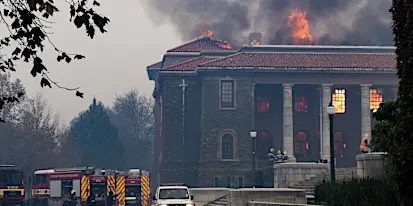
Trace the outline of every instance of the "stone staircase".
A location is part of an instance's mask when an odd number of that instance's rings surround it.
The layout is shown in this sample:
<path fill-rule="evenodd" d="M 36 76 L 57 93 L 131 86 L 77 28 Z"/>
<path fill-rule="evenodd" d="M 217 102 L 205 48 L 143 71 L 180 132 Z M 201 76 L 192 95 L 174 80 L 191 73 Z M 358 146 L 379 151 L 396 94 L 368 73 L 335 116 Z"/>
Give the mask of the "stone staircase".
<path fill-rule="evenodd" d="M 324 180 L 324 179 L 329 180 L 330 178 L 330 174 L 331 173 L 327 172 L 325 173 L 317 174 L 316 176 L 312 177 L 311 177 L 307 180 L 299 184 L 294 186 L 293 188 L 300 189 L 304 189 L 306 192 L 307 200 L 307 204 L 314 204 L 315 199 L 314 192 L 314 188 L 316 184 Z M 336 179 L 339 180 L 349 179 L 357 177 L 357 172 L 356 168 L 337 168 L 336 171 Z"/>
<path fill-rule="evenodd" d="M 228 203 L 227 195 L 226 195 L 224 196 L 223 196 L 206 204 L 203 206 L 226 206 Z"/>

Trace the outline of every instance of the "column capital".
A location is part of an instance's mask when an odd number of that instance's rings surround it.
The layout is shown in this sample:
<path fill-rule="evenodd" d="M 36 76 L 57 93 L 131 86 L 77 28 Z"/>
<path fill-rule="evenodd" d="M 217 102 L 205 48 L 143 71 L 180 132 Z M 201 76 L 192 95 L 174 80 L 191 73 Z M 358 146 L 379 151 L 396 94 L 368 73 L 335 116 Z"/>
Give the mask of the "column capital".
<path fill-rule="evenodd" d="M 321 84 L 323 88 L 324 87 L 331 87 L 335 84 Z"/>
<path fill-rule="evenodd" d="M 363 88 L 368 88 L 372 87 L 372 84 L 360 84 L 360 87 Z"/>

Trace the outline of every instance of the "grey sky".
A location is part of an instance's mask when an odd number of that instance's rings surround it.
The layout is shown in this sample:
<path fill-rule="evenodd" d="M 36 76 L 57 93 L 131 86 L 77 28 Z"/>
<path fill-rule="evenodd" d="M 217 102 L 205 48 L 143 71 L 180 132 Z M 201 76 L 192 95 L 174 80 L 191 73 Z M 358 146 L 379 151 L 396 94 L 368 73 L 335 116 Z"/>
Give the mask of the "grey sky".
<path fill-rule="evenodd" d="M 69 14 L 64 1 L 55 1 L 66 8 L 60 7 L 62 11 L 55 15 L 54 20 L 57 24 L 53 27 L 51 38 L 56 46 L 70 53 L 76 52 L 85 55 L 85 59 L 68 64 L 56 62 L 56 53 L 48 50 L 43 56 L 52 78 L 67 87 L 81 87 L 81 91 L 85 93 L 84 99 L 77 98 L 73 92 L 64 91 L 57 88 L 49 89 L 40 89 L 39 78 L 33 79 L 30 74 L 30 65 L 23 64 L 18 66 L 19 71 L 11 74 L 13 78 L 21 78 L 30 96 L 42 91 L 54 110 L 60 113 L 62 123 L 66 124 L 82 110 L 86 109 L 94 96 L 105 104 L 112 104 L 116 94 L 122 94 L 133 88 L 150 95 L 153 88 L 153 83 L 147 79 L 146 66 L 161 59 L 166 50 L 178 45 L 181 41 L 172 27 L 165 25 L 157 27 L 148 19 L 138 0 L 106 1 L 102 0 L 99 12 L 109 17 L 111 21 L 107 28 L 108 32 L 104 35 L 97 35 L 94 40 L 90 40 L 83 30 L 78 30 L 69 21 Z M 0 32 L 1 37 L 5 35 L 4 26 Z"/>

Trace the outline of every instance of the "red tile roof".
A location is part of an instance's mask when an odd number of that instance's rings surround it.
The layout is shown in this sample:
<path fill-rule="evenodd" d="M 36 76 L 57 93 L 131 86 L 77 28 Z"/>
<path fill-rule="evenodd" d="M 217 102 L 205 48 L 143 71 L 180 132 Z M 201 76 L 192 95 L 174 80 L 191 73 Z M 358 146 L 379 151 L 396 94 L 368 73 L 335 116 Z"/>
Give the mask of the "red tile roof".
<path fill-rule="evenodd" d="M 213 61 L 219 58 L 215 57 L 208 57 L 202 56 L 200 57 L 194 58 L 180 63 L 176 64 L 163 68 L 162 69 L 162 70 L 167 71 L 195 71 L 196 67 L 201 64 L 206 63 L 210 61 Z"/>
<path fill-rule="evenodd" d="M 211 38 L 207 37 L 203 37 L 196 39 L 179 46 L 172 49 L 168 50 L 168 52 L 199 52 L 205 50 L 230 50 L 231 48 L 229 45 L 229 43 L 225 41 L 213 40 Z"/>
<path fill-rule="evenodd" d="M 205 63 L 199 66 L 206 67 L 261 67 L 284 68 L 396 68 L 396 55 L 388 53 L 273 53 L 257 52 L 251 53 L 241 52 L 226 57 Z"/>
<path fill-rule="evenodd" d="M 160 68 L 162 64 L 162 61 L 155 63 L 151 65 L 147 66 L 147 68 Z"/>

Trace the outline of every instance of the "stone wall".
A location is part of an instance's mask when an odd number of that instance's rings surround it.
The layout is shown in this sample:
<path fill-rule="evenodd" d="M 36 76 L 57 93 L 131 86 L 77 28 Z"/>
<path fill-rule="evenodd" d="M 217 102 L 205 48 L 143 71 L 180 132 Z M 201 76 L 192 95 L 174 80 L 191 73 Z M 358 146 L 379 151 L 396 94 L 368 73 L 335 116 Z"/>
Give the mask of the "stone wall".
<path fill-rule="evenodd" d="M 224 196 L 228 194 L 228 188 L 191 188 L 190 191 L 192 196 L 194 196 L 194 201 L 195 205 L 206 205 L 206 204 Z"/>
<path fill-rule="evenodd" d="M 243 189 L 232 189 L 228 190 L 228 204 L 226 205 L 233 206 L 237 206 L 248 205 L 248 203 L 252 201 L 263 202 L 285 203 L 302 204 L 307 204 L 306 194 L 305 196 L 305 190 L 298 189 L 278 188 L 245 188 Z"/>
<path fill-rule="evenodd" d="M 311 179 L 313 179 L 318 176 L 322 177 L 329 172 L 329 165 L 320 163 L 301 163 L 286 163 L 276 164 L 274 167 L 275 171 L 274 172 L 274 188 L 284 188 L 293 187 L 298 185 Z"/>
<path fill-rule="evenodd" d="M 179 77 L 167 77 L 162 78 L 161 93 L 163 96 L 163 133 L 162 137 L 163 141 L 162 162 L 160 168 L 161 183 L 179 182 L 183 182 L 189 186 L 199 186 L 198 173 L 200 153 L 199 152 L 200 148 L 201 106 L 201 85 L 198 78 L 185 76 Z M 185 114 L 183 117 L 182 106 L 182 88 L 179 86 L 184 78 L 187 85 L 185 93 Z M 182 121 L 185 118 L 185 133 L 184 133 Z"/>
<path fill-rule="evenodd" d="M 254 112 L 253 83 L 252 78 L 248 76 L 204 76 L 202 82 L 202 96 L 203 102 L 202 106 L 201 159 L 201 168 L 199 172 L 200 184 L 207 187 L 213 186 L 214 178 L 226 179 L 228 176 L 232 179 L 237 179 L 241 177 L 244 179 L 244 182 L 247 186 L 249 179 L 247 174 L 250 170 L 251 166 L 251 140 L 249 136 L 249 131 L 253 129 Z M 222 110 L 220 107 L 220 81 L 226 79 L 235 80 L 235 108 Z M 235 160 L 220 160 L 220 137 L 223 132 L 231 132 L 235 137 Z"/>
<path fill-rule="evenodd" d="M 372 152 L 374 153 L 361 154 L 357 155 L 357 176 L 361 178 L 370 177 L 382 177 L 384 173 L 385 168 L 384 167 L 384 162 L 386 153 L 380 152 Z"/>

